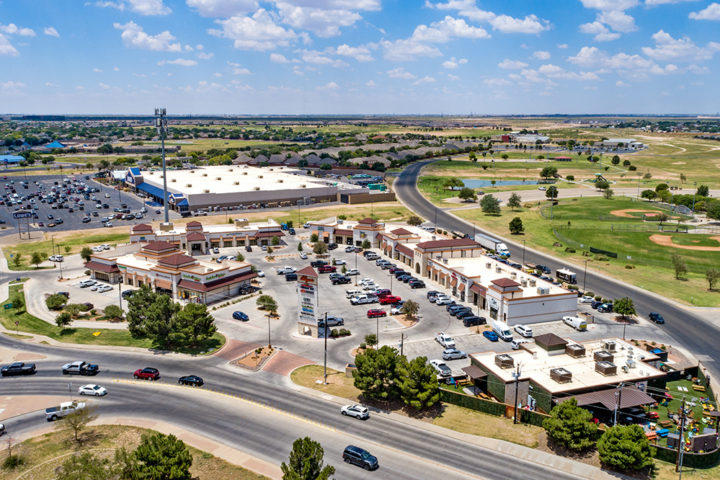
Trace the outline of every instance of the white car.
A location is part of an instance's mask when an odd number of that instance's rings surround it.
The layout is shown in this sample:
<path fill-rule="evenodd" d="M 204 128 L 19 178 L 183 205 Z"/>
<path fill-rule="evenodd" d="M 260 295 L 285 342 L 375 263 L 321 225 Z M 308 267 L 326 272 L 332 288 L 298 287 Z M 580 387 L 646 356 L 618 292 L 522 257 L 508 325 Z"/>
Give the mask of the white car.
<path fill-rule="evenodd" d="M 265 273 L 261 270 L 257 270 L 256 273 L 258 277 L 265 277 Z"/>
<path fill-rule="evenodd" d="M 111 246 L 107 244 L 103 244 L 99 246 L 104 250 L 110 250 L 111 248 Z"/>
<path fill-rule="evenodd" d="M 443 294 L 444 295 L 438 295 L 436 298 L 435 303 L 438 305 L 445 305 L 449 304 L 453 302 L 452 298 L 448 296 Z"/>
<path fill-rule="evenodd" d="M 113 287 L 112 287 L 108 285 L 102 285 L 98 288 L 97 292 L 101 293 L 113 290 Z"/>
<path fill-rule="evenodd" d="M 344 265 L 347 263 L 344 260 L 340 259 L 335 259 L 334 261 L 335 265 Z"/>
<path fill-rule="evenodd" d="M 348 270 L 347 269 L 346 275 L 352 276 L 357 275 L 359 275 L 359 270 L 355 269 L 356 268 L 352 268 Z"/>
<path fill-rule="evenodd" d="M 444 361 L 438 359 L 434 359 L 428 363 L 435 369 L 438 374 L 443 377 L 448 377 L 452 375 L 451 369 L 446 365 Z"/>
<path fill-rule="evenodd" d="M 436 335 L 435 340 L 447 349 L 454 349 L 456 346 L 453 338 L 443 332 L 440 332 Z"/>
<path fill-rule="evenodd" d="M 91 279 L 87 279 L 80 282 L 79 285 L 80 288 L 85 288 L 90 287 L 98 283 L 97 282 L 97 281 Z"/>
<path fill-rule="evenodd" d="M 402 307 L 398 307 L 396 306 L 391 308 L 390 313 L 392 315 L 398 315 L 402 313 Z"/>
<path fill-rule="evenodd" d="M 519 350 L 521 344 L 529 343 L 531 341 L 524 339 L 513 339 L 511 343 L 511 348 L 514 350 Z"/>
<path fill-rule="evenodd" d="M 467 356 L 466 352 L 459 350 L 455 348 L 448 348 L 443 351 L 442 356 L 443 360 L 447 360 L 462 359 L 466 358 Z"/>
<path fill-rule="evenodd" d="M 101 246 L 95 246 L 90 249 L 94 252 L 101 252 L 105 249 Z"/>
<path fill-rule="evenodd" d="M 48 260 L 52 262 L 62 262 L 64 261 L 64 257 L 61 255 L 51 255 Z"/>
<path fill-rule="evenodd" d="M 101 286 L 101 284 L 95 284 L 90 287 L 91 292 L 92 291 L 98 291 L 98 290 Z"/>
<path fill-rule="evenodd" d="M 281 267 L 277 268 L 277 274 L 280 275 L 284 275 L 290 273 L 295 273 L 296 271 L 297 270 L 293 267 L 287 266 L 283 266 L 285 267 Z"/>
<path fill-rule="evenodd" d="M 301 252 L 299 256 L 300 259 L 306 260 L 308 257 L 306 253 L 302 252 Z"/>
<path fill-rule="evenodd" d="M 377 302 L 377 297 L 369 295 L 359 295 L 350 299 L 351 304 L 354 305 L 369 304 Z"/>
<path fill-rule="evenodd" d="M 533 332 L 531 328 L 527 326 L 523 325 L 517 325 L 513 328 L 517 333 L 526 338 L 532 338 L 533 334 Z"/>
<path fill-rule="evenodd" d="M 369 410 L 365 407 L 358 404 L 352 405 L 346 405 L 341 408 L 341 414 L 344 415 L 353 417 L 364 420 L 369 418 Z"/>
<path fill-rule="evenodd" d="M 542 186 L 537 188 L 539 189 L 537 190 L 541 191 L 545 191 L 547 190 L 546 187 Z"/>
<path fill-rule="evenodd" d="M 591 303 L 594 301 L 594 297 L 590 296 L 583 296 L 578 300 L 580 304 L 581 303 Z"/>
<path fill-rule="evenodd" d="M 80 395 L 99 396 L 103 396 L 107 395 L 107 391 L 104 387 L 94 384 L 88 384 L 82 386 L 78 388 L 78 394 Z"/>
<path fill-rule="evenodd" d="M 367 277 L 363 278 L 358 282 L 362 285 L 373 284 L 376 282 L 372 279 Z"/>

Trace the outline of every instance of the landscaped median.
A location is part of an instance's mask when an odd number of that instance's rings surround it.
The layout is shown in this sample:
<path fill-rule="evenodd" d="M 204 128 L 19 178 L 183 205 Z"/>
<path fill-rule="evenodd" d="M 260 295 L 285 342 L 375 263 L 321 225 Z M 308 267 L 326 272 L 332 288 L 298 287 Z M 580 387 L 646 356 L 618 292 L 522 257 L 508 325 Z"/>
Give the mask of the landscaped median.
<path fill-rule="evenodd" d="M 133 338 L 128 330 L 78 328 L 68 327 L 62 328 L 51 324 L 28 313 L 25 309 L 25 297 L 22 283 L 9 285 L 9 299 L 0 306 L 0 321 L 5 329 L 14 334 L 26 333 L 46 336 L 54 340 L 67 343 L 148 348 L 153 348 L 153 341 L 148 338 Z M 197 347 L 178 350 L 179 353 L 196 354 L 211 353 L 221 348 L 226 343 L 226 338 L 221 334 L 216 332 L 213 336 Z"/>

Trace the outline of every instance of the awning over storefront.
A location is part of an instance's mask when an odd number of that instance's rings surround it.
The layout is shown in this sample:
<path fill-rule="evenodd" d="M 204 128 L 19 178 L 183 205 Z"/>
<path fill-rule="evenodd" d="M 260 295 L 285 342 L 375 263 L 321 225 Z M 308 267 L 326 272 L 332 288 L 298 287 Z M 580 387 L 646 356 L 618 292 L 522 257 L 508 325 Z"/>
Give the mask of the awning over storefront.
<path fill-rule="evenodd" d="M 178 287 L 188 290 L 199 292 L 208 292 L 220 288 L 227 287 L 227 286 L 257 277 L 257 273 L 251 272 L 250 273 L 238 275 L 209 282 L 205 284 L 198 282 L 183 279 L 178 283 Z"/>
<path fill-rule="evenodd" d="M 458 281 L 459 280 L 455 277 L 451 277 L 450 284 L 451 286 L 455 287 L 457 285 Z"/>
<path fill-rule="evenodd" d="M 271 237 L 277 236 L 280 237 L 284 236 L 284 233 L 281 231 L 259 231 L 254 235 L 256 238 Z"/>
<path fill-rule="evenodd" d="M 566 397 L 556 400 L 558 404 L 575 397 L 578 406 L 601 405 L 607 409 L 612 410 L 618 407 L 617 403 L 619 398 L 620 402 L 619 408 L 623 409 L 655 404 L 656 400 L 637 388 L 633 387 L 623 387 L 619 396 L 618 389 L 614 388 L 593 392 Z"/>
<path fill-rule="evenodd" d="M 167 280 L 158 279 L 156 280 L 155 281 L 155 287 L 157 288 L 161 288 L 167 290 L 172 290 L 172 282 Z"/>
<path fill-rule="evenodd" d="M 470 286 L 470 291 L 475 293 L 481 296 L 486 296 L 487 290 L 485 287 L 478 284 L 474 284 Z"/>
<path fill-rule="evenodd" d="M 461 368 L 468 376 L 472 380 L 482 379 L 487 377 L 487 373 L 478 367 L 474 365 L 469 366 Z"/>
<path fill-rule="evenodd" d="M 408 257 L 412 257 L 414 256 L 413 251 L 412 249 L 404 245 L 399 244 L 395 246 L 395 250 L 400 253 Z"/>
<path fill-rule="evenodd" d="M 115 264 L 110 265 L 95 261 L 91 260 L 85 264 L 85 268 L 95 271 L 106 273 L 119 273 L 119 267 Z"/>

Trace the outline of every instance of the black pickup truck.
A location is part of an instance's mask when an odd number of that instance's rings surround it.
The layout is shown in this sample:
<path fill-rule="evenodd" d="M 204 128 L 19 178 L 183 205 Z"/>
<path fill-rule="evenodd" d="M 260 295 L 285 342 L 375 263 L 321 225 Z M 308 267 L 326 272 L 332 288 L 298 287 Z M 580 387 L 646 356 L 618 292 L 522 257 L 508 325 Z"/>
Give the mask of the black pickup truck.
<path fill-rule="evenodd" d="M 4 366 L 0 369 L 0 374 L 3 376 L 26 375 L 34 374 L 36 371 L 36 364 L 26 364 L 22 362 L 15 362 L 11 364 Z"/>
<path fill-rule="evenodd" d="M 65 375 L 73 374 L 82 375 L 95 375 L 98 373 L 99 369 L 98 365 L 92 364 L 82 361 L 76 361 L 74 362 L 63 365 L 62 369 L 62 373 Z"/>

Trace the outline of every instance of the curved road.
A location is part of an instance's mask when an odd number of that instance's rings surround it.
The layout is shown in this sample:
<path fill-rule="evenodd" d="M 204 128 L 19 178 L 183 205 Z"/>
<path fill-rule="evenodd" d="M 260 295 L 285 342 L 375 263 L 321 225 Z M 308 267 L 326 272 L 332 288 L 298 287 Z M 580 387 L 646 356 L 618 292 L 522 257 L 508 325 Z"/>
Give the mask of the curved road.
<path fill-rule="evenodd" d="M 554 271 L 560 268 L 569 266 L 578 273 L 579 284 L 585 283 L 587 290 L 597 292 L 608 298 L 632 297 L 638 314 L 645 316 L 650 312 L 657 311 L 662 313 L 667 321 L 663 328 L 676 340 L 678 344 L 692 353 L 702 361 L 704 365 L 716 375 L 720 374 L 716 361 L 718 346 L 720 342 L 720 329 L 699 316 L 673 302 L 639 288 L 634 287 L 598 273 L 588 270 L 586 279 L 583 279 L 584 271 L 582 266 L 572 265 L 567 262 L 533 250 L 526 249 L 524 257 L 526 262 L 546 265 Z M 436 159 L 412 164 L 399 175 L 394 184 L 394 188 L 398 197 L 409 209 L 446 230 L 459 231 L 472 236 L 473 232 L 482 232 L 498 237 L 495 233 L 483 230 L 435 206 L 417 190 L 417 180 L 421 169 Z M 506 238 L 505 242 L 509 247 L 513 258 L 520 262 L 523 257 L 523 246 Z"/>

